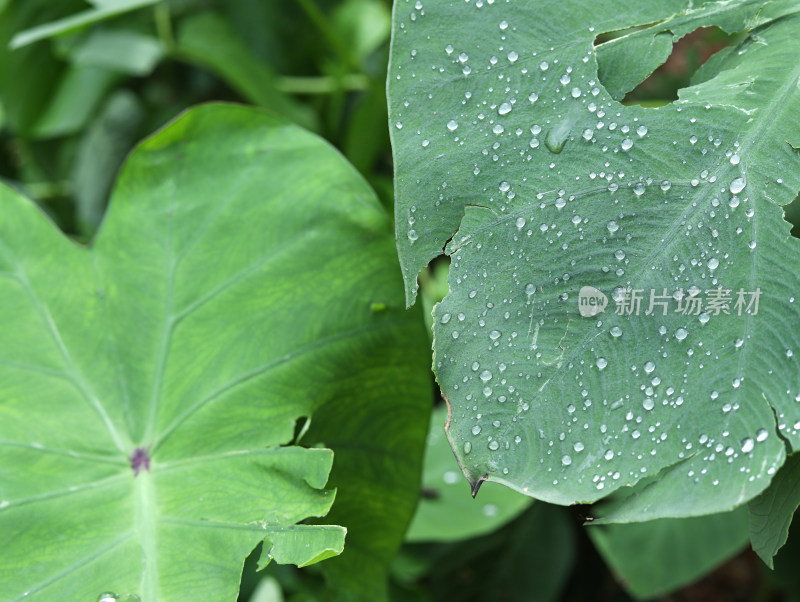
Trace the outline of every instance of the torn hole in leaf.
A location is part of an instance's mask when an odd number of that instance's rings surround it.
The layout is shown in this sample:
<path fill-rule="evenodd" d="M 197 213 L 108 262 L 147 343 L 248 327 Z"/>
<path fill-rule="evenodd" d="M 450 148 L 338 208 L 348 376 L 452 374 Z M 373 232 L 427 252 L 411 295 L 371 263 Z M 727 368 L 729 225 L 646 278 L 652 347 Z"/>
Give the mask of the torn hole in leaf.
<path fill-rule="evenodd" d="M 299 445 L 303 437 L 309 429 L 311 424 L 311 416 L 304 416 L 298 418 L 295 422 L 294 430 L 294 434 L 291 445 Z"/>
<path fill-rule="evenodd" d="M 679 90 L 688 87 L 698 69 L 716 53 L 734 43 L 739 36 L 728 34 L 718 27 L 701 27 L 673 43 L 673 33 L 667 30 L 653 32 L 653 26 L 598 35 L 595 41 L 595 49 L 598 65 L 598 77 L 613 98 L 625 104 L 639 104 L 646 107 L 658 107 L 677 100 Z"/>
<path fill-rule="evenodd" d="M 792 224 L 791 234 L 796 238 L 800 238 L 800 194 L 793 201 L 786 206 L 785 211 L 785 219 Z"/>

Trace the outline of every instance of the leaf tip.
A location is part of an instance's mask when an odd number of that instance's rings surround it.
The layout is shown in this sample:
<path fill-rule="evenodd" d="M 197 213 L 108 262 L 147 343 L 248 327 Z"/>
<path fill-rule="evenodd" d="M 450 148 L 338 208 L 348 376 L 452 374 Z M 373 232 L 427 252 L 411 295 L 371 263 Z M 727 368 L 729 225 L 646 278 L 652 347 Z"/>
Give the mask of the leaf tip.
<path fill-rule="evenodd" d="M 485 474 L 476 480 L 470 479 L 471 494 L 473 499 L 477 496 L 479 490 L 483 482 L 489 480 L 489 474 Z"/>

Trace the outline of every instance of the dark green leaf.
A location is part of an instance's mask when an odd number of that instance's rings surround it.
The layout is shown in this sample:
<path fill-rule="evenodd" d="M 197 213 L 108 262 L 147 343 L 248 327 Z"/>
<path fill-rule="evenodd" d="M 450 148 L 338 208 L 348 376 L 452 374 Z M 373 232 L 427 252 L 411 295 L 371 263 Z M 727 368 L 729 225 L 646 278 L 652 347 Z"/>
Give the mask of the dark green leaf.
<path fill-rule="evenodd" d="M 773 559 L 781 547 L 786 543 L 793 516 L 800 503 L 800 454 L 792 454 L 778 472 L 768 489 L 749 503 L 750 519 L 750 539 L 754 550 L 768 566 L 773 567 Z"/>

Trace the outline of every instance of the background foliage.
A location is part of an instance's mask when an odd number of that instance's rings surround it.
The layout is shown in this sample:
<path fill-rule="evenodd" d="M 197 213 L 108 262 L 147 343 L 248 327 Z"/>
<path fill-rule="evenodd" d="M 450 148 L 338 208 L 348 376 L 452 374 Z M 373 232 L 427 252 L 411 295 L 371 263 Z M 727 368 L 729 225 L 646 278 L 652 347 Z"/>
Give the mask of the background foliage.
<path fill-rule="evenodd" d="M 182 0 L 109 3 L 75 0 L 0 0 L 0 178 L 32 199 L 77 241 L 88 242 L 100 224 L 119 168 L 136 143 L 194 104 L 212 100 L 234 101 L 260 107 L 326 138 L 368 181 L 387 210 L 393 209 L 392 168 L 385 91 L 392 7 L 388 0 Z M 597 527 L 587 530 L 581 523 L 595 512 L 591 507 L 560 508 L 497 491 L 498 499 L 479 496 L 476 507 L 468 507 L 466 483 L 452 480 L 458 465 L 434 433 L 428 451 L 419 513 L 408 532 L 406 544 L 394 556 L 397 540 L 385 543 L 380 561 L 364 571 L 390 572 L 390 597 L 399 600 L 623 600 L 668 595 L 674 600 L 795 599 L 800 593 L 795 570 L 800 547 L 790 533 L 771 573 L 746 550 L 741 516 L 718 516 L 710 522 Z M 324 583 L 326 562 L 303 570 L 272 564 L 263 573 L 255 573 L 256 553 L 246 564 L 239 599 L 260 602 L 280 600 L 326 600 L 336 596 L 370 599 L 376 589 L 359 590 L 354 584 L 371 576 L 351 573 L 337 591 Z M 686 84 L 694 68 L 713 51 L 736 40 L 714 28 L 694 35 L 691 46 L 675 53 L 665 69 L 629 94 L 626 101 L 658 105 L 676 97 L 676 88 Z M 430 327 L 429 308 L 446 294 L 447 263 L 440 260 L 421 275 L 421 295 Z M 309 445 L 331 442 L 330 435 L 310 430 L 303 441 Z M 460 491 L 458 511 L 442 511 L 442 505 Z M 432 425 L 441 434 L 442 417 L 440 409 L 433 414 Z M 363 484 L 359 499 L 370 500 L 369 484 Z M 386 526 L 376 522 L 366 528 L 377 535 Z M 709 575 L 695 586 L 679 589 L 703 574 Z M 402 533 L 406 526 L 401 518 L 391 529 Z M 427 519 L 442 528 L 437 532 L 424 525 Z M 353 430 L 368 429 L 368 424 L 350 424 Z M 344 525 L 353 517 L 333 515 Z M 343 463 L 342 494 L 348 470 Z M 418 364 L 427 366 L 428 358 L 421 354 Z M 705 550 L 697 541 L 714 542 Z M 734 560 L 711 572 L 730 556 Z M 798 203 L 788 207 L 791 219 Z"/>

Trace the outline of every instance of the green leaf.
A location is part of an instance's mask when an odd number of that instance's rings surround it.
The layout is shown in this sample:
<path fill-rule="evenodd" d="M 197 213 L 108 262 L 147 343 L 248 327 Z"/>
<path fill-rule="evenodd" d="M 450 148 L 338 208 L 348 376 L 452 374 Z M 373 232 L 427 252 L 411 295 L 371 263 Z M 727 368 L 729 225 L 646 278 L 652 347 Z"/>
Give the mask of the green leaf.
<path fill-rule="evenodd" d="M 654 35 L 638 35 L 632 34 L 612 40 L 597 47 L 596 52 L 599 78 L 613 99 L 620 100 L 638 84 L 651 74 L 655 68 L 664 63 L 669 56 L 673 46 L 673 36 L 668 31 L 662 31 Z"/>
<path fill-rule="evenodd" d="M 342 551 L 343 528 L 294 524 L 303 519 L 326 514 L 335 496 L 324 488 L 334 456 L 330 450 L 292 447 L 296 421 L 338 405 L 355 382 L 370 382 L 365 398 L 394 402 L 392 385 L 403 359 L 381 379 L 387 347 L 408 352 L 409 327 L 420 321 L 403 311 L 387 217 L 369 187 L 337 152 L 314 136 L 260 112 L 236 106 L 210 105 L 192 110 L 138 147 L 122 170 L 106 219 L 91 247 L 83 248 L 67 240 L 31 203 L 5 187 L 0 193 L 0 294 L 3 337 L 0 341 L 0 530 L 5 536 L 4 561 L 0 570 L 0 599 L 11 600 L 96 599 L 101 592 L 132 593 L 144 600 L 235 600 L 244 556 L 264 539 L 264 552 L 278 561 L 306 565 Z M 376 297 L 386 302 L 386 311 L 371 311 Z"/>
<path fill-rule="evenodd" d="M 662 596 L 699 578 L 741 550 L 748 542 L 748 517 L 746 508 L 741 507 L 731 512 L 707 516 L 678 519 L 665 519 L 635 524 L 590 526 L 587 532 L 606 563 L 629 592 L 638 599 L 647 599 Z"/>
<path fill-rule="evenodd" d="M 374 601 L 387 600 L 388 569 L 402 543 L 419 498 L 423 455 L 432 395 L 429 340 L 419 311 L 404 311 L 395 253 L 387 238 L 379 251 L 386 272 L 352 287 L 362 286 L 371 291 L 370 302 L 364 306 L 380 320 L 392 320 L 395 328 L 363 355 L 350 357 L 337 375 L 337 393 L 334 400 L 316 410 L 310 427 L 302 441 L 323 445 L 334 450 L 335 460 L 328 485 L 337 488 L 336 502 L 325 519 L 311 519 L 311 523 L 328 522 L 347 527 L 347 545 L 342 555 L 321 565 L 329 592 L 334 592 L 337 599 Z M 362 253 L 375 254 L 375 250 L 364 248 Z"/>
<path fill-rule="evenodd" d="M 454 541 L 485 534 L 497 529 L 516 517 L 530 505 L 531 500 L 496 484 L 488 484 L 482 492 L 480 500 L 474 500 L 468 494 L 468 488 L 459 475 L 458 465 L 445 435 L 444 427 L 447 417 L 446 408 L 442 407 L 434 411 L 428 436 L 423 475 L 423 495 L 419 501 L 415 515 L 406 535 L 407 542 L 431 541 Z"/>
<path fill-rule="evenodd" d="M 164 50 L 160 41 L 154 37 L 133 31 L 125 30 L 98 30 L 93 32 L 71 52 L 70 58 L 74 64 L 81 65 L 99 67 L 135 76 L 144 76 L 150 74 L 163 56 Z"/>
<path fill-rule="evenodd" d="M 44 19 L 57 18 L 75 9 L 75 5 L 80 5 L 81 0 L 64 1 L 55 3 L 48 0 L 31 0 L 24 2 L 17 2 L 7 8 L 0 19 L 0 98 L 7 114 L 8 126 L 15 134 L 22 135 L 29 134 L 32 127 L 50 101 L 54 90 L 62 76 L 64 64 L 53 56 L 51 48 L 41 45 L 12 51 L 8 49 L 8 43 L 14 33 Z"/>
<path fill-rule="evenodd" d="M 277 74 L 265 62 L 258 59 L 239 38 L 226 20 L 215 13 L 203 13 L 183 20 L 178 35 L 176 52 L 180 58 L 210 70 L 220 77 L 247 100 L 311 129 L 315 129 L 316 119 L 313 113 L 276 89 Z"/>
<path fill-rule="evenodd" d="M 134 94 L 125 89 L 114 93 L 82 136 L 78 146 L 71 174 L 75 187 L 77 221 L 84 232 L 92 234 L 98 226 L 105 210 L 113 180 L 124 159 L 137 140 L 144 117 L 144 108 Z"/>
<path fill-rule="evenodd" d="M 39 138 L 52 138 L 76 133 L 84 127 L 98 109 L 105 97 L 121 76 L 113 71 L 93 66 L 71 66 L 65 71 L 46 108 L 40 116 L 33 128 L 32 135 Z"/>
<path fill-rule="evenodd" d="M 434 600 L 456 600 L 464 602 L 492 600 L 534 600 L 538 602 L 557 601 L 572 571 L 576 553 L 575 530 L 569 515 L 563 508 L 541 503 L 532 505 L 522 514 L 504 527 L 486 535 L 455 543 L 429 544 L 417 544 L 404 548 L 407 552 L 415 552 L 418 559 L 427 559 L 431 569 L 425 580 Z"/>
<path fill-rule="evenodd" d="M 750 529 L 750 538 L 753 549 L 769 567 L 773 568 L 773 559 L 782 546 L 786 543 L 790 526 L 795 512 L 800 504 L 800 455 L 794 453 L 787 460 L 784 466 L 778 471 L 769 488 L 749 503 Z"/>
<path fill-rule="evenodd" d="M 742 0 L 738 2 L 707 2 L 696 8 L 687 8 L 672 17 L 629 33 L 597 47 L 596 52 L 600 79 L 613 99 L 619 100 L 663 63 L 669 55 L 673 43 L 700 27 L 716 26 L 731 34 L 747 30 L 752 30 L 786 15 L 796 12 L 796 7 L 785 1 L 768 3 Z"/>
<path fill-rule="evenodd" d="M 110 19 L 122 14 L 155 4 L 162 0 L 115 0 L 104 2 L 94 2 L 95 8 L 87 10 L 47 23 L 30 28 L 16 34 L 10 42 L 10 48 L 15 49 L 20 48 L 41 40 L 77 31 L 89 25 Z"/>
<path fill-rule="evenodd" d="M 355 57 L 361 61 L 383 44 L 388 41 L 391 28 L 391 16 L 386 4 L 380 0 L 346 0 L 335 8 L 332 18 L 333 24 L 342 40 L 347 41 Z"/>
<path fill-rule="evenodd" d="M 583 0 L 545 2 L 532 12 L 523 4 L 431 0 L 419 11 L 412 2 L 399 1 L 395 9 L 389 96 L 397 181 L 396 234 L 408 301 L 414 301 L 417 272 L 445 246 L 451 261 L 448 295 L 434 311 L 434 370 L 453 411 L 448 433 L 464 472 L 476 490 L 484 480 L 497 481 L 533 497 L 559 504 L 593 501 L 648 476 L 660 476 L 606 518 L 622 522 L 719 513 L 745 503 L 763 491 L 786 458 L 785 438 L 794 450 L 800 443 L 800 396 L 798 275 L 786 267 L 798 260 L 798 241 L 791 238 L 781 210 L 800 190 L 800 123 L 793 117 L 800 109 L 800 51 L 794 41 L 799 21 L 795 2 L 764 3 L 747 1 L 704 4 L 682 28 L 747 23 L 754 11 L 760 28 L 719 62 L 716 74 L 681 92 L 678 102 L 656 109 L 618 105 L 598 81 L 594 39 L 598 34 L 671 18 L 652 3 L 608 2 L 601 11 Z M 728 291 L 727 313 L 713 308 L 716 290 Z M 637 312 L 620 302 L 635 290 L 643 299 Z"/>

